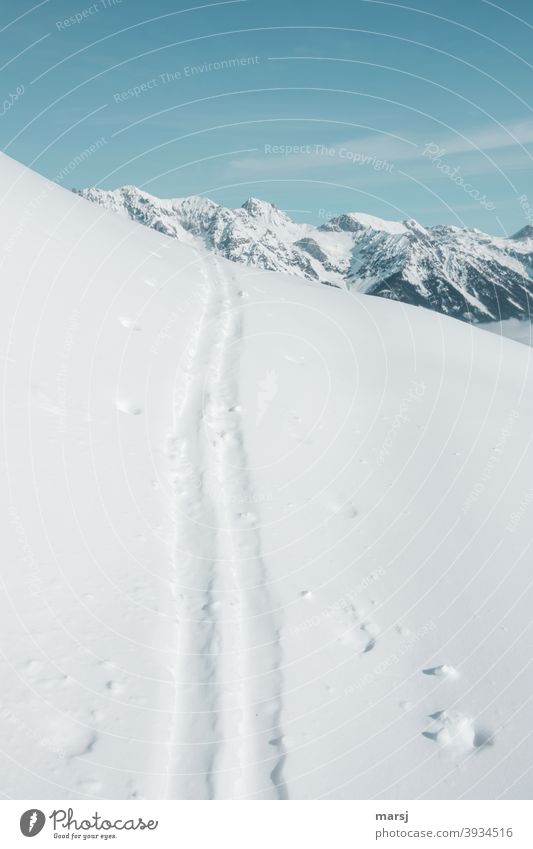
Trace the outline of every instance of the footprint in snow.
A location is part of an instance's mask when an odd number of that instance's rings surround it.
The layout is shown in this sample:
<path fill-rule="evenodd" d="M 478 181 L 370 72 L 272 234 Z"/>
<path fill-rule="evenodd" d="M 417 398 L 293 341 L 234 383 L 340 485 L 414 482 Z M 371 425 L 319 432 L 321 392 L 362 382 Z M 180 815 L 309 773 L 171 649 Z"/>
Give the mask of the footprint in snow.
<path fill-rule="evenodd" d="M 430 715 L 430 719 L 434 721 L 436 727 L 432 730 L 422 732 L 422 736 L 444 747 L 449 747 L 463 754 L 467 754 L 493 745 L 494 741 L 493 734 L 487 729 L 480 725 L 473 719 L 457 711 L 442 710 Z"/>
<path fill-rule="evenodd" d="M 338 635 L 338 640 L 343 643 L 348 645 L 359 653 L 364 654 L 370 652 L 375 648 L 380 629 L 375 623 L 368 621 L 363 611 L 359 611 L 350 603 L 345 609 L 341 619 L 342 623 L 345 627 Z"/>
<path fill-rule="evenodd" d="M 380 630 L 378 626 L 372 623 L 366 623 L 361 626 L 361 630 L 366 638 L 368 638 L 362 653 L 367 653 L 375 647 L 376 643 Z"/>
<path fill-rule="evenodd" d="M 142 408 L 132 402 L 125 399 L 120 399 L 116 401 L 116 406 L 118 410 L 128 415 L 136 416 L 142 414 Z"/>
<path fill-rule="evenodd" d="M 434 677 L 453 679 L 458 677 L 458 671 L 452 666 L 448 664 L 443 664 L 438 666 L 427 668 L 422 670 L 422 673 L 429 676 L 436 676 Z"/>
<path fill-rule="evenodd" d="M 338 635 L 338 641 L 354 649 L 358 653 L 365 654 L 375 649 L 379 628 L 372 623 L 359 624 L 361 625 L 352 624 Z"/>

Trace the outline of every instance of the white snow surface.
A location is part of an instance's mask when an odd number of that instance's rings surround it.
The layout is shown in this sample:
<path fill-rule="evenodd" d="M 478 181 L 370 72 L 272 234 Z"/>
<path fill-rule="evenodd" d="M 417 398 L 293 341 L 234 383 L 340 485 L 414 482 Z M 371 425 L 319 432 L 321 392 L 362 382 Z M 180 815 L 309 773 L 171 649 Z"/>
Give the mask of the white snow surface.
<path fill-rule="evenodd" d="M 531 554 L 533 376 L 529 348 L 428 311 L 236 265 L 107 212 L 2 156 L 1 234 L 3 411 L 1 664 L 0 749 L 1 794 L 13 798 L 530 798 L 531 794 Z"/>
<path fill-rule="evenodd" d="M 533 346 L 533 324 L 529 321 L 523 321 L 516 319 L 509 319 L 501 322 L 490 322 L 480 325 L 480 327 L 498 335 L 502 335 L 517 342 L 527 345 Z"/>

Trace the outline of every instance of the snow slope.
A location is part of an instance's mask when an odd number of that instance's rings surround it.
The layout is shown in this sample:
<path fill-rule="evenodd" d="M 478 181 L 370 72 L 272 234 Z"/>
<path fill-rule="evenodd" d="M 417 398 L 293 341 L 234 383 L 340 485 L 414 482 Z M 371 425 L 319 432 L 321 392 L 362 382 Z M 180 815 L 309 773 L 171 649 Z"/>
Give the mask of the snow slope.
<path fill-rule="evenodd" d="M 1 658 L 3 682 L 0 729 L 1 791 L 7 797 L 52 798 L 528 798 L 531 793 L 531 569 L 529 564 L 533 394 L 530 349 L 428 311 L 238 266 L 97 208 L 2 156 L 1 220 L 3 413 Z"/>
<path fill-rule="evenodd" d="M 482 327 L 496 334 L 505 336 L 507 338 L 526 345 L 533 346 L 533 325 L 530 321 L 515 319 L 510 319 L 500 322 L 490 322 Z"/>
<path fill-rule="evenodd" d="M 162 200 L 132 185 L 111 191 L 93 188 L 78 190 L 81 196 L 172 237 L 202 246 L 228 259 L 261 269 L 286 272 L 312 281 L 325 283 L 429 308 L 471 322 L 489 323 L 511 319 L 531 319 L 532 307 L 533 230 L 529 224 L 510 238 L 493 237 L 476 229 L 451 226 L 424 227 L 410 218 L 402 222 L 388 221 L 362 213 L 345 213 L 332 218 L 319 227 L 294 222 L 271 203 L 251 198 L 239 209 L 228 209 L 202 196 Z"/>

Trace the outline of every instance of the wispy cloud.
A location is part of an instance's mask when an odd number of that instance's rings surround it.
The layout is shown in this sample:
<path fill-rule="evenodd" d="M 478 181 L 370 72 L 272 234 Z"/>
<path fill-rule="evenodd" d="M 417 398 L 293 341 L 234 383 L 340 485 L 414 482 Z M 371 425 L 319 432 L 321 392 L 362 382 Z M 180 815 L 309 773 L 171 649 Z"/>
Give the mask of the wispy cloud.
<path fill-rule="evenodd" d="M 332 144 L 325 144 L 313 141 L 308 143 L 294 144 L 285 139 L 273 136 L 264 142 L 259 149 L 261 154 L 234 160 L 228 166 L 229 171 L 235 175 L 267 176 L 299 173 L 311 171 L 338 169 L 356 165 L 366 165 L 377 170 L 386 169 L 387 165 L 416 158 L 421 152 L 417 143 L 398 135 L 376 133 Z"/>
<path fill-rule="evenodd" d="M 445 138 L 436 140 L 437 144 L 445 149 L 447 153 L 488 152 L 504 148 L 525 146 L 533 143 L 533 121 L 527 121 L 511 122 L 505 127 L 498 125 L 487 126 L 476 130 L 468 134 L 463 133 L 464 138 L 454 134 L 450 134 Z"/>
<path fill-rule="evenodd" d="M 263 142 L 257 155 L 239 158 L 228 163 L 227 174 L 232 176 L 267 177 L 290 175 L 345 169 L 358 165 L 377 171 L 392 173 L 396 164 L 419 163 L 426 167 L 427 163 L 423 156 L 426 145 L 438 146 L 446 157 L 468 156 L 468 170 L 477 173 L 486 173 L 494 170 L 493 157 L 502 168 L 516 168 L 525 166 L 528 161 L 528 152 L 522 148 L 533 143 L 533 121 L 510 122 L 506 127 L 495 125 L 481 127 L 468 134 L 459 135 L 455 133 L 418 135 L 416 139 L 406 137 L 399 132 L 394 134 L 374 133 L 332 144 L 323 144 L 315 142 L 296 144 L 274 135 Z"/>

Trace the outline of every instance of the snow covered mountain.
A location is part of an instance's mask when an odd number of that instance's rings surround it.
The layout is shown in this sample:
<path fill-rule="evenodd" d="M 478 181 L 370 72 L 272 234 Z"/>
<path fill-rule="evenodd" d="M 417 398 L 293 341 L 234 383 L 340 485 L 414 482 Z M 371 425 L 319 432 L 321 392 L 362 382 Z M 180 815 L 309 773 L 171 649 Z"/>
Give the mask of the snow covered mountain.
<path fill-rule="evenodd" d="M 531 798 L 531 732 L 531 494 L 533 383 L 530 349 L 430 311 L 238 265 L 110 214 L 1 155 L 0 213 L 2 414 L 0 654 L 0 792 L 10 799 L 127 799 L 188 798 L 292 799 Z"/>
<path fill-rule="evenodd" d="M 514 318 L 529 319 L 532 313 L 533 283 L 533 227 L 526 227 L 509 239 L 489 236 L 478 230 L 446 226 L 425 228 L 413 220 L 393 222 L 362 214 L 350 213 L 335 217 L 320 227 L 297 223 L 270 203 L 251 198 L 238 209 L 228 209 L 202 197 L 162 200 L 134 187 L 126 187 L 111 191 L 92 189 L 78 190 L 82 196 L 167 235 L 208 248 L 220 256 L 258 268 L 289 273 L 312 280 L 425 307 L 472 322 L 500 321 Z"/>

